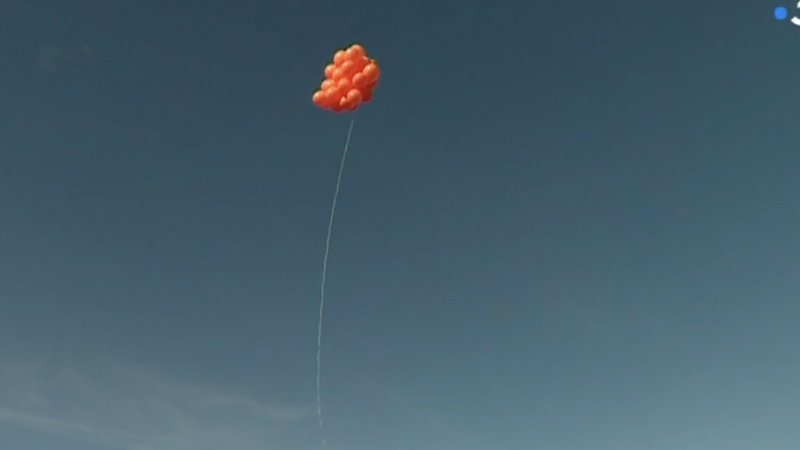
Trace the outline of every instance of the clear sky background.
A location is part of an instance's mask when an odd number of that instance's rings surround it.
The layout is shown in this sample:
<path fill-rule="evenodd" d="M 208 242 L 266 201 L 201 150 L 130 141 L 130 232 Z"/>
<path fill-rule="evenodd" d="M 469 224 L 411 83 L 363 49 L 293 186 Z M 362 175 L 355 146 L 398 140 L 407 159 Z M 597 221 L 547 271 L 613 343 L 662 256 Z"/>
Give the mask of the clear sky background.
<path fill-rule="evenodd" d="M 316 109 L 309 99 L 334 51 L 358 40 L 383 67 L 374 101 L 358 111 L 335 224 L 330 263 L 323 355 L 324 435 L 331 450 L 530 450 L 796 450 L 800 444 L 800 155 L 797 126 L 800 71 L 800 29 L 771 17 L 775 5 L 762 0 L 650 2 L 414 1 L 67 1 L 3 0 L 0 4 L 0 448 L 14 450 L 303 450 L 321 446 L 315 407 L 315 352 L 320 273 L 331 196 L 350 117 Z"/>

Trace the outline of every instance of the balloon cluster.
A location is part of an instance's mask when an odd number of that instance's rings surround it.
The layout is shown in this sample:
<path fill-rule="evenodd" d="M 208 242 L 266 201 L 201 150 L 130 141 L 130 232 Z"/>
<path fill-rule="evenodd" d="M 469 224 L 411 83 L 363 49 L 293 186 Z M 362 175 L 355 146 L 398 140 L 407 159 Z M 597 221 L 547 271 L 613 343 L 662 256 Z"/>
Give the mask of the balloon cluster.
<path fill-rule="evenodd" d="M 320 87 L 312 96 L 313 103 L 322 108 L 336 112 L 353 111 L 362 103 L 370 102 L 374 88 L 377 84 L 380 72 L 376 61 L 367 57 L 364 49 L 361 45 L 355 44 L 346 49 L 339 50 L 334 54 L 333 61 L 324 68 L 325 78 Z"/>

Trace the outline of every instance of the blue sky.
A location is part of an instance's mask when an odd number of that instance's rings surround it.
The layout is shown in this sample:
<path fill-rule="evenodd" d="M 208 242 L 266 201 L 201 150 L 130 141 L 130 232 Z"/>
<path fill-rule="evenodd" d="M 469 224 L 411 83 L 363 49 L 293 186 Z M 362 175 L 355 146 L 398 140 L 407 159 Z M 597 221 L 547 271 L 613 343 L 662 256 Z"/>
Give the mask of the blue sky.
<path fill-rule="evenodd" d="M 320 271 L 331 196 L 350 117 L 317 110 L 309 100 L 334 49 L 360 41 L 383 68 L 374 102 L 358 111 L 337 213 L 328 274 L 323 361 L 324 435 L 329 449 L 478 449 L 619 450 L 797 449 L 800 408 L 798 345 L 800 341 L 800 158 L 796 130 L 800 29 L 772 18 L 773 5 L 762 1 L 596 2 L 398 2 L 145 2 L 4 0 L 0 6 L 0 446 L 17 450 L 297 450 L 319 448 L 321 435 L 316 419 L 315 360 Z"/>

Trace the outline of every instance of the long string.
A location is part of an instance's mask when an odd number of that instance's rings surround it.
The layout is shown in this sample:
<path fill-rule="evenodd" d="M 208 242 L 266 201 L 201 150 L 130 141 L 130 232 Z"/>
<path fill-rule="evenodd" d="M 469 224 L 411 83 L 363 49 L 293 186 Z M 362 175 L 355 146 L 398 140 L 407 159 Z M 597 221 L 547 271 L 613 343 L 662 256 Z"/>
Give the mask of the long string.
<path fill-rule="evenodd" d="M 321 359 L 323 318 L 325 298 L 325 292 L 327 269 L 327 265 L 330 249 L 330 244 L 337 202 L 344 168 L 354 123 L 354 117 L 350 124 L 342 156 L 336 183 L 331 209 L 327 232 L 321 279 L 318 327 L 316 363 L 317 363 L 316 380 L 317 402 L 317 413 L 320 430 L 322 447 L 326 447 L 326 443 L 323 432 L 321 389 Z"/>

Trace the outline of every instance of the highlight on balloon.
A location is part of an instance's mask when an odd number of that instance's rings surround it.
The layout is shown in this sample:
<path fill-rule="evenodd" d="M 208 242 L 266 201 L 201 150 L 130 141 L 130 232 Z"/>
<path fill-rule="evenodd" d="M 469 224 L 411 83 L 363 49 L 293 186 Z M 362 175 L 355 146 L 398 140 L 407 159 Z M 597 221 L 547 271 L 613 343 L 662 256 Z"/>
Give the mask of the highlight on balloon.
<path fill-rule="evenodd" d="M 360 44 L 354 44 L 347 48 L 336 51 L 333 57 L 333 61 L 326 66 L 324 70 L 325 77 L 319 88 L 312 96 L 313 103 L 326 110 L 337 112 L 355 111 L 360 104 L 369 102 L 373 95 L 373 90 L 377 85 L 380 73 L 377 62 L 373 59 L 367 57 L 365 49 Z"/>

